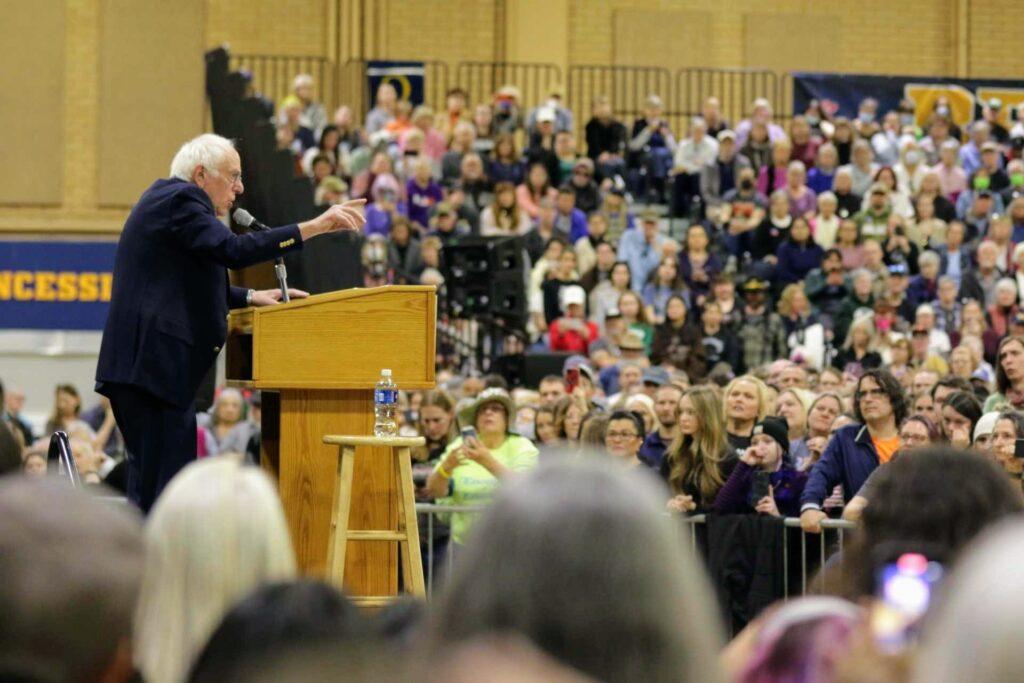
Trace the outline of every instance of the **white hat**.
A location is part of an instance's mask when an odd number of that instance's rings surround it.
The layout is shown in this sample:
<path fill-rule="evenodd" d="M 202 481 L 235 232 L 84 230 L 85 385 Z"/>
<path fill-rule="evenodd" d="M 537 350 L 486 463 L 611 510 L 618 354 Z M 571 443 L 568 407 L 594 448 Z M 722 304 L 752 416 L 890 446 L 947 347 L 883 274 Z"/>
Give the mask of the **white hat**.
<path fill-rule="evenodd" d="M 542 107 L 538 110 L 536 119 L 538 123 L 543 122 L 556 122 L 556 111 L 551 107 Z"/>
<path fill-rule="evenodd" d="M 991 435 L 993 432 L 1000 413 L 999 411 L 992 411 L 983 414 L 976 423 L 972 439 L 977 440 L 980 436 Z"/>
<path fill-rule="evenodd" d="M 563 311 L 571 304 L 584 305 L 586 300 L 586 294 L 583 288 L 578 285 L 569 285 L 561 289 L 560 294 L 560 300 Z"/>

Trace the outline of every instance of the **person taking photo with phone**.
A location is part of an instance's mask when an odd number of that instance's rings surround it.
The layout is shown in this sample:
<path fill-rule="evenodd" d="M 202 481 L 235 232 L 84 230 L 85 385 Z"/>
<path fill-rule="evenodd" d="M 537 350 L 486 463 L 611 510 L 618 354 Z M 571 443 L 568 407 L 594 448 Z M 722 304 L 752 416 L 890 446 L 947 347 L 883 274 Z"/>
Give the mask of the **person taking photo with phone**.
<path fill-rule="evenodd" d="M 715 500 L 714 512 L 720 514 L 756 513 L 790 517 L 799 515 L 800 498 L 807 480 L 807 473 L 796 470 L 787 460 L 789 450 L 788 427 L 785 419 L 778 417 L 766 417 L 754 427 L 751 444 L 745 451 Z"/>
<path fill-rule="evenodd" d="M 437 466 L 427 479 L 426 492 L 435 498 L 449 498 L 452 504 L 476 506 L 489 503 L 502 480 L 516 472 L 528 471 L 537 465 L 538 449 L 531 441 L 510 431 L 511 418 L 515 413 L 513 401 L 505 390 L 496 387 L 483 390 L 473 402 L 458 413 L 462 434 L 448 445 Z M 476 513 L 452 513 L 451 526 L 451 539 L 462 546 Z"/>

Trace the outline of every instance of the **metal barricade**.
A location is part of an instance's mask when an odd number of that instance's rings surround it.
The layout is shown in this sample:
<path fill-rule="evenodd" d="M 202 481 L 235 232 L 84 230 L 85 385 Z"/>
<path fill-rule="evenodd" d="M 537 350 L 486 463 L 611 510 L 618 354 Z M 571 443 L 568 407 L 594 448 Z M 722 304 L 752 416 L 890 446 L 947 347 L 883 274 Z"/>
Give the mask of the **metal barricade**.
<path fill-rule="evenodd" d="M 520 106 L 524 117 L 529 110 L 546 100 L 553 87 L 564 87 L 562 69 L 553 63 L 501 62 L 467 61 L 457 64 L 454 84 L 465 90 L 471 103 L 490 103 L 495 92 L 505 85 L 512 85 L 519 89 L 521 96 Z"/>
<path fill-rule="evenodd" d="M 753 101 L 760 96 L 769 99 L 777 110 L 781 106 L 778 75 L 774 72 L 762 69 L 743 69 L 690 67 L 681 69 L 675 75 L 675 101 L 672 107 L 686 118 L 701 114 L 703 103 L 711 96 L 717 97 L 720 103 L 722 115 L 732 127 L 748 115 Z"/>
<path fill-rule="evenodd" d="M 609 97 L 614 115 L 626 125 L 628 132 L 634 120 L 642 115 L 649 95 L 659 95 L 664 105 L 664 117 L 668 120 L 673 133 L 678 137 L 686 133 L 685 118 L 676 110 L 671 71 L 662 67 L 606 65 L 572 65 L 568 72 L 568 105 L 576 114 L 578 132 L 582 132 L 583 125 L 589 119 L 595 96 Z"/>
<path fill-rule="evenodd" d="M 463 506 L 416 503 L 417 516 L 426 515 L 427 538 L 421 538 L 421 545 L 425 546 L 424 552 L 427 592 L 428 598 L 432 596 L 435 578 L 435 515 L 452 513 L 479 514 L 486 510 L 486 506 Z M 841 551 L 845 543 L 846 533 L 856 528 L 856 523 L 840 519 L 826 519 L 821 522 L 822 534 L 813 534 L 818 540 L 818 568 L 824 568 L 834 556 L 838 564 L 839 578 L 842 579 L 842 558 Z M 808 553 L 808 534 L 802 531 L 799 518 L 785 518 L 783 522 L 784 528 L 782 550 L 783 555 L 784 599 L 789 599 L 790 539 L 789 529 L 798 529 L 800 536 L 800 595 L 806 595 L 811 584 L 810 569 L 812 556 Z M 685 537 L 684 544 L 694 558 L 704 562 L 696 530 L 707 522 L 707 516 L 703 514 L 676 517 Z M 458 551 L 458 545 L 449 542 L 446 547 L 443 572 L 445 580 L 450 578 L 454 559 Z M 818 589 L 825 590 L 826 573 L 821 573 L 822 582 Z"/>
<path fill-rule="evenodd" d="M 486 506 L 471 506 L 441 505 L 433 503 L 416 503 L 416 509 L 417 517 L 426 515 L 427 538 L 420 538 L 421 546 L 427 546 L 422 556 L 426 564 L 426 586 L 428 599 L 432 596 L 434 587 L 435 553 L 434 543 L 436 514 L 449 514 L 453 513 L 472 514 L 479 514 L 486 510 Z M 454 557 L 458 552 L 456 544 L 449 542 L 445 549 L 446 556 L 444 562 L 445 580 L 450 579 Z"/>
<path fill-rule="evenodd" d="M 422 61 L 424 70 L 424 103 L 439 111 L 444 108 L 446 92 L 455 85 L 467 91 L 469 103 L 491 102 L 493 94 L 504 85 L 513 85 L 521 91 L 523 114 L 542 103 L 556 86 L 565 87 L 567 105 L 575 113 L 577 134 L 582 134 L 583 125 L 589 119 L 594 98 L 602 94 L 610 99 L 614 114 L 629 127 L 634 119 L 642 115 L 647 95 L 658 94 L 664 102 L 664 114 L 677 138 L 686 135 L 691 117 L 700 114 L 702 103 L 712 95 L 719 99 L 724 117 L 733 125 L 747 116 L 752 102 L 756 97 L 766 97 L 772 102 L 776 119 L 784 123 L 792 118 L 792 76 L 762 69 L 686 67 L 673 74 L 665 67 L 600 64 L 572 65 L 564 76 L 561 67 L 552 63 L 470 61 L 457 63 L 453 79 L 448 63 L 437 60 Z M 252 73 L 254 89 L 277 104 L 292 91 L 292 81 L 297 74 L 308 73 L 316 80 L 319 98 L 330 113 L 341 104 L 350 105 L 358 123 L 372 107 L 374 94 L 369 92 L 366 74 L 368 60 L 351 60 L 338 64 L 323 57 L 296 55 L 232 54 L 230 58 L 231 69 L 246 69 Z"/>
<path fill-rule="evenodd" d="M 276 108 L 285 97 L 292 92 L 292 85 L 296 74 L 310 74 L 316 82 L 317 98 L 327 106 L 333 106 L 337 101 L 335 65 L 325 58 L 313 56 L 245 54 L 230 54 L 230 69 L 235 70 L 246 70 L 252 72 L 254 90 L 271 100 Z"/>

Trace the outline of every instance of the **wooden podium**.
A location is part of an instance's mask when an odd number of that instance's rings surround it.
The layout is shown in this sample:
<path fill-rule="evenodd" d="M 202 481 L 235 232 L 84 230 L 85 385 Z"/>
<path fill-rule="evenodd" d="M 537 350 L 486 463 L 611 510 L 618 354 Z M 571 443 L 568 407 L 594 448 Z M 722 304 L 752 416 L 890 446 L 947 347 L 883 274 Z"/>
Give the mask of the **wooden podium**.
<path fill-rule="evenodd" d="M 262 458 L 263 469 L 276 481 L 290 528 L 301 572 L 325 577 L 338 455 L 337 447 L 322 443 L 325 434 L 373 435 L 373 390 L 383 368 L 390 368 L 400 389 L 431 389 L 435 386 L 436 295 L 434 286 L 389 286 L 377 288 L 341 290 L 273 306 L 231 311 L 226 346 L 226 374 L 229 386 L 262 390 Z M 386 448 L 360 448 L 355 467 L 349 528 L 353 529 L 398 529 L 398 491 L 393 460 Z M 395 595 L 398 588 L 398 552 L 393 543 L 350 543 L 345 562 L 346 590 L 353 595 Z"/>

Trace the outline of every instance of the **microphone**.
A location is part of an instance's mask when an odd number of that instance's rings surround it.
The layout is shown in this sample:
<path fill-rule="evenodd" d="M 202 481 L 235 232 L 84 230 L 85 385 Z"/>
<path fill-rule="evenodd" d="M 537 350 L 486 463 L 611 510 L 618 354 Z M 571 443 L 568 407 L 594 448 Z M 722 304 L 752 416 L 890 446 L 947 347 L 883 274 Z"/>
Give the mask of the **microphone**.
<path fill-rule="evenodd" d="M 256 219 L 249 212 L 241 208 L 237 208 L 232 215 L 236 223 L 244 227 L 260 231 L 268 231 L 272 229 Z"/>
<path fill-rule="evenodd" d="M 235 222 L 243 227 L 258 231 L 271 231 L 270 227 L 262 223 L 256 219 L 247 211 L 241 208 L 237 208 L 232 215 Z M 282 301 L 288 303 L 290 299 L 288 292 L 286 267 L 283 258 L 279 256 L 275 260 L 275 273 L 277 277 L 281 293 Z"/>

